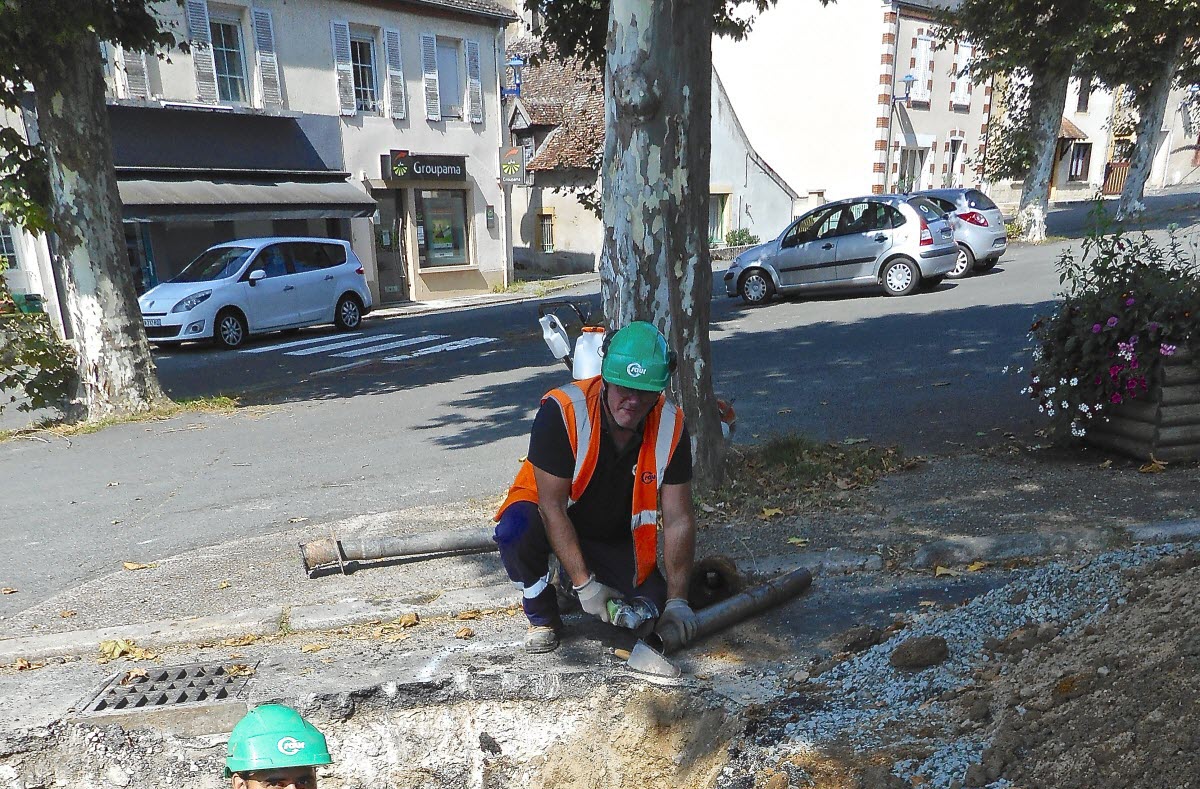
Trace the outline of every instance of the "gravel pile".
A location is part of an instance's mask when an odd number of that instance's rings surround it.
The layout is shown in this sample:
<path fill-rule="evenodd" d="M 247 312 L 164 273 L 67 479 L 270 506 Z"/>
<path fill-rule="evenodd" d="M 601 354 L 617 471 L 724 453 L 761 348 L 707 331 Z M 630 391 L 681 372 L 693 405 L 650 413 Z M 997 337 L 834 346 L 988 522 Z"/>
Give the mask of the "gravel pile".
<path fill-rule="evenodd" d="M 815 752 L 841 755 L 862 787 L 911 786 L 954 789 L 966 786 L 1010 787 L 1006 772 L 1019 774 L 1023 785 L 1067 786 L 1061 775 L 1042 775 L 1038 781 L 1030 768 L 1017 768 L 1014 756 L 1053 736 L 1034 725 L 1026 742 L 1021 721 L 1041 691 L 1033 678 L 1046 671 L 1042 650 L 1067 654 L 1074 643 L 1099 651 L 1107 641 L 1096 634 L 1133 598 L 1155 600 L 1144 579 L 1185 551 L 1183 545 L 1136 548 L 1063 561 L 1015 573 L 1012 582 L 954 609 L 919 614 L 889 640 L 830 667 L 816 666 L 814 677 L 768 709 L 731 748 L 731 758 L 717 785 L 729 789 L 767 785 L 764 776 L 773 778 L 776 786 L 805 785 L 792 775 L 799 756 Z M 949 653 L 940 663 L 924 669 L 898 669 L 891 664 L 892 654 L 902 643 L 944 639 Z M 1045 679 L 1052 692 L 1073 674 L 1062 666 Z M 1058 761 L 1066 749 L 1051 742 L 1048 762 Z M 1130 726 L 1118 711 L 1109 711 L 1117 728 Z M 1158 604 L 1154 611 L 1166 612 L 1171 606 Z M 1146 625 L 1148 639 L 1157 629 Z M 1086 725 L 1078 734 L 1086 742 Z"/>

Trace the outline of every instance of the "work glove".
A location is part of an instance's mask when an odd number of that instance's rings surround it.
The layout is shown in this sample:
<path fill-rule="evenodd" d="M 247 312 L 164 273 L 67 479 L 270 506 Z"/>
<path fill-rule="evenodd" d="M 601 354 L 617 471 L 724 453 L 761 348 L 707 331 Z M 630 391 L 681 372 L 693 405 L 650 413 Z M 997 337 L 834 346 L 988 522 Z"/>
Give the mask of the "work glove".
<path fill-rule="evenodd" d="M 695 636 L 698 623 L 696 615 L 686 600 L 681 598 L 672 598 L 667 601 L 663 612 L 656 624 L 655 633 L 667 644 L 677 647 L 682 647 L 691 641 Z"/>
<path fill-rule="evenodd" d="M 621 594 L 616 590 L 599 582 L 593 573 L 582 586 L 573 586 L 582 608 L 585 612 L 598 618 L 605 623 L 610 623 L 610 617 L 607 606 L 608 599 L 622 599 Z"/>

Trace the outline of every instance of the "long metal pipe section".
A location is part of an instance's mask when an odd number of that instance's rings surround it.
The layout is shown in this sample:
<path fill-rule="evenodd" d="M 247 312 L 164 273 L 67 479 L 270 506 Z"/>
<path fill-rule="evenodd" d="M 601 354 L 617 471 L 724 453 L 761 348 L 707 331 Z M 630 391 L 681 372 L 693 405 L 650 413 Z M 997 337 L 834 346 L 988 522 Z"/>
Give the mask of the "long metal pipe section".
<path fill-rule="evenodd" d="M 367 560 L 469 551 L 487 552 L 497 550 L 497 546 L 493 539 L 494 527 L 451 530 L 406 536 L 359 537 L 341 540 L 331 537 L 300 544 L 304 570 L 311 572 L 314 568 L 325 565 L 341 564 L 346 561 Z"/>
<path fill-rule="evenodd" d="M 782 602 L 797 596 L 809 588 L 812 582 L 812 574 L 807 568 L 799 568 L 761 585 L 753 587 L 722 601 L 697 611 L 698 626 L 693 642 L 744 620 Z M 680 643 L 666 641 L 654 633 L 645 639 L 648 645 L 664 653 L 674 652 L 680 648 Z"/>

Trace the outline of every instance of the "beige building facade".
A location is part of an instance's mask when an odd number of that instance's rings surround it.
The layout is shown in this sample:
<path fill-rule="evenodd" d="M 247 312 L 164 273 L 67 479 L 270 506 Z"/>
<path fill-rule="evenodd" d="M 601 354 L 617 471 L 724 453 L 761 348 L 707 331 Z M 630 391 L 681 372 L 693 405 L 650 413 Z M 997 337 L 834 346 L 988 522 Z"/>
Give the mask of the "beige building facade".
<path fill-rule="evenodd" d="M 516 15 L 490 0 L 189 0 L 157 6 L 166 23 L 191 43 L 191 52 L 174 49 L 157 58 L 103 46 L 114 151 L 131 263 L 142 290 L 170 277 L 211 244 L 244 236 L 313 235 L 347 239 L 363 263 L 376 303 L 483 292 L 508 283 L 510 253 L 505 234 L 498 154 L 504 136 L 499 93 L 505 27 Z M 21 270 L 7 277 L 12 286 L 49 293 L 45 243 L 9 229 Z"/>
<path fill-rule="evenodd" d="M 850 0 L 823 7 L 813 4 L 778 4 L 760 15 L 746 41 L 713 40 L 714 62 L 743 125 L 763 155 L 799 193 L 807 207 L 829 200 L 895 190 L 977 185 L 981 182 L 980 163 L 990 109 L 990 86 L 961 73 L 972 54 L 966 41 L 939 46 L 929 0 Z"/>

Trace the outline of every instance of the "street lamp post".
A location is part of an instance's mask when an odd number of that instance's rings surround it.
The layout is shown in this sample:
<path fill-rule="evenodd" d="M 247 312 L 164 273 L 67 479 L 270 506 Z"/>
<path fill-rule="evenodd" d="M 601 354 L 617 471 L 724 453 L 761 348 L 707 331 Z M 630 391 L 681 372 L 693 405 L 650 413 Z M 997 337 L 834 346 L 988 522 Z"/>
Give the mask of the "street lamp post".
<path fill-rule="evenodd" d="M 521 72 L 527 61 L 515 54 L 505 62 L 508 85 L 501 83 L 501 98 L 505 108 L 503 123 L 505 128 L 504 137 L 507 147 L 511 148 L 513 144 L 513 137 L 507 105 L 521 95 Z M 507 257 L 503 284 L 505 288 L 509 286 L 514 275 L 512 215 L 512 186 L 502 178 L 501 183 L 504 202 L 504 216 Z"/>
<path fill-rule="evenodd" d="M 914 75 L 910 73 L 901 78 L 904 85 L 904 93 L 903 97 L 892 95 L 889 109 L 888 134 L 886 152 L 883 190 L 885 194 L 889 192 L 890 172 L 893 138 L 895 109 L 897 102 L 908 102 L 911 94 L 911 88 L 916 79 Z"/>

